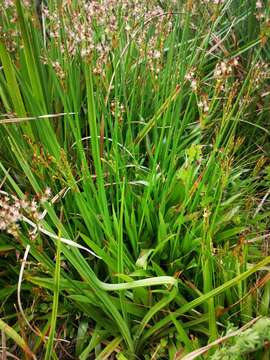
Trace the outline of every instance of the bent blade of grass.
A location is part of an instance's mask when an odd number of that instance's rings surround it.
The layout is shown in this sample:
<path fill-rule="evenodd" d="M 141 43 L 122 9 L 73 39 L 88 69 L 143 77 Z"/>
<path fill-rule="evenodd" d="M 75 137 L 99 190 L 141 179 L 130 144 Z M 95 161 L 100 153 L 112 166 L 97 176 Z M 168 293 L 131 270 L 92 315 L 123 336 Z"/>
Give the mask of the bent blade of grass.
<path fill-rule="evenodd" d="M 23 216 L 22 220 L 32 226 L 35 230 L 40 232 L 46 235 L 55 240 L 60 240 L 60 242 L 61 242 L 72 247 L 74 247 L 85 251 L 94 256 L 98 258 L 100 258 L 100 256 L 96 255 L 94 252 L 87 248 L 77 243 L 72 240 L 60 237 L 59 237 L 53 233 L 37 225 L 33 222 L 24 216 Z"/>
<path fill-rule="evenodd" d="M 107 291 L 127 290 L 141 287 L 145 287 L 161 285 L 172 285 L 176 286 L 177 282 L 178 281 L 174 278 L 170 276 L 160 276 L 158 277 L 153 277 L 145 279 L 137 280 L 126 283 L 114 284 L 110 284 L 99 281 L 99 284 L 101 288 Z"/>

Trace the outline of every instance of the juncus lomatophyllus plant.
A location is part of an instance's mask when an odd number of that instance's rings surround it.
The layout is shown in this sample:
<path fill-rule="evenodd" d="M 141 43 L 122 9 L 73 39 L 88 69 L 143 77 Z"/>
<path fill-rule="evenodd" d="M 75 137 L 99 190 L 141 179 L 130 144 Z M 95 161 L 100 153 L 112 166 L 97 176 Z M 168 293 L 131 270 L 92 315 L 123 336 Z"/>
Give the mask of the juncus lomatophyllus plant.
<path fill-rule="evenodd" d="M 270 289 L 268 281 L 268 202 L 270 175 L 267 155 L 269 132 L 267 128 L 269 93 L 269 13 L 267 1 L 163 1 L 111 0 L 89 1 L 42 1 L 2 0 L 0 36 L 0 96 L 1 100 L 0 217 L 1 311 L 2 353 L 31 358 L 60 359 L 71 357 L 82 359 L 179 359 L 190 354 L 212 356 L 216 343 L 232 325 L 240 330 L 258 316 L 268 316 Z M 269 356 L 268 351 L 254 341 L 255 356 Z"/>

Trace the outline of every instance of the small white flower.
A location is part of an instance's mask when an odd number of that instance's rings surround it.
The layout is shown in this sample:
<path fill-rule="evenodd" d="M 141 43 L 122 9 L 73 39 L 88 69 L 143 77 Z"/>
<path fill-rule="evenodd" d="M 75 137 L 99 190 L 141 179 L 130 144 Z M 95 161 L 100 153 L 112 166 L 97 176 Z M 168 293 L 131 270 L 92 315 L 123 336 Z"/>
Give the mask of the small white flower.
<path fill-rule="evenodd" d="M 204 105 L 202 101 L 201 100 L 198 104 L 199 109 L 200 108 L 203 108 Z"/>
<path fill-rule="evenodd" d="M 209 106 L 208 105 L 204 105 L 204 109 L 203 109 L 206 114 L 209 110 Z"/>
<path fill-rule="evenodd" d="M 191 71 L 189 72 L 185 75 L 185 79 L 191 81 L 194 77 L 194 73 L 195 72 Z"/>
<path fill-rule="evenodd" d="M 262 9 L 263 5 L 261 1 L 259 0 L 256 2 L 256 9 Z"/>
<path fill-rule="evenodd" d="M 34 200 L 32 200 L 29 208 L 31 212 L 36 212 L 37 210 L 37 202 Z"/>
<path fill-rule="evenodd" d="M 23 199 L 20 201 L 20 206 L 22 209 L 26 209 L 29 205 L 29 202 L 27 200 Z"/>
<path fill-rule="evenodd" d="M 52 197 L 51 196 L 51 189 L 48 187 L 47 187 L 44 192 L 44 195 L 48 198 Z"/>
<path fill-rule="evenodd" d="M 1 219 L 0 220 L 0 230 L 5 230 L 7 225 L 5 221 Z"/>
<path fill-rule="evenodd" d="M 238 66 L 239 62 L 237 58 L 234 58 L 233 60 L 233 64 L 234 66 Z"/>
<path fill-rule="evenodd" d="M 162 56 L 161 55 L 160 51 L 156 50 L 155 49 L 153 56 L 153 58 L 158 59 Z"/>
<path fill-rule="evenodd" d="M 191 87 L 193 90 L 197 90 L 197 82 L 194 78 L 191 82 Z"/>
<path fill-rule="evenodd" d="M 221 62 L 220 66 L 221 70 L 222 73 L 226 73 L 227 71 L 227 66 L 225 62 Z"/>

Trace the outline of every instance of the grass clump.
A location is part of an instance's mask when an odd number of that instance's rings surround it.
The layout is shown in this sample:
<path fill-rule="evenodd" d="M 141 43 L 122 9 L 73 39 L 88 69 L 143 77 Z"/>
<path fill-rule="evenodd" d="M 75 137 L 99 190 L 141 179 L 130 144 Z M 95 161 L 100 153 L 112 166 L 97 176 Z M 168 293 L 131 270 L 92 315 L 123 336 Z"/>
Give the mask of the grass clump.
<path fill-rule="evenodd" d="M 0 153 L 0 224 L 1 308 L 2 354 L 50 359 L 64 358 L 95 359 L 178 359 L 216 340 L 230 324 L 238 328 L 258 315 L 269 316 L 270 293 L 268 269 L 269 161 L 268 155 L 269 49 L 268 32 L 269 12 L 266 2 L 237 0 L 219 1 L 138 1 L 134 0 L 66 1 L 43 1 L 37 6 L 26 0 L 5 1 L 1 10 L 0 55 L 1 63 L 0 80 L 1 136 Z M 260 348 L 267 355 L 267 338 Z M 219 356 L 210 352 L 206 356 Z"/>

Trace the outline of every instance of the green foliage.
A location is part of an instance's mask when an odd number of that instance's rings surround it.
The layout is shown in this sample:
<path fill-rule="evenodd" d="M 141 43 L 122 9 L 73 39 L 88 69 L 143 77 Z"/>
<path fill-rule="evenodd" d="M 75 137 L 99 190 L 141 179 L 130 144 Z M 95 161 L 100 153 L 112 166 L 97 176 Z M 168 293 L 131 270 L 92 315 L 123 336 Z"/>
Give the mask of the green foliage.
<path fill-rule="evenodd" d="M 0 269 L 1 329 L 6 332 L 8 349 L 20 358 L 24 355 L 47 359 L 63 358 L 69 355 L 81 359 L 176 359 L 217 339 L 229 324 L 239 327 L 258 315 L 269 316 L 270 291 L 268 270 L 270 259 L 268 250 L 269 206 L 269 100 L 269 8 L 265 2 L 237 0 L 219 1 L 128 1 L 124 0 L 72 1 L 43 1 L 38 9 L 30 2 L 4 0 L 0 12 Z M 229 356 L 231 349 L 243 354 L 263 348 L 268 339 L 268 319 L 264 318 L 264 326 L 260 320 L 246 335 L 250 346 L 241 335 L 227 350 L 221 347 L 220 354 Z M 30 251 L 20 282 L 21 259 L 29 245 Z M 13 309 L 18 297 L 23 308 Z M 264 342 L 256 335 L 265 332 Z"/>

